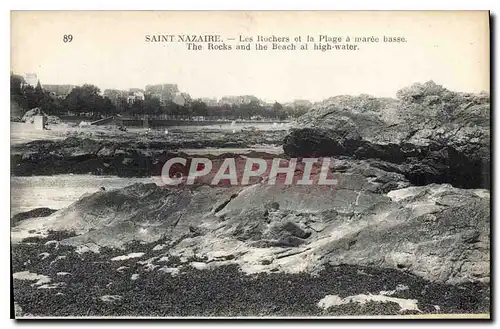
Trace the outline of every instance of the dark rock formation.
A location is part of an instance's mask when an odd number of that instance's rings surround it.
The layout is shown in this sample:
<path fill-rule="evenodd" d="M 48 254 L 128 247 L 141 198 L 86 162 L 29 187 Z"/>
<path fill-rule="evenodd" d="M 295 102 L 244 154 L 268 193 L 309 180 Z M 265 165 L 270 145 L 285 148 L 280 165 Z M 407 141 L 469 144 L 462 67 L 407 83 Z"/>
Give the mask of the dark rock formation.
<path fill-rule="evenodd" d="M 125 136 L 118 136 L 101 139 L 94 136 L 90 138 L 78 136 L 72 136 L 58 141 L 40 140 L 13 146 L 11 150 L 11 174 L 18 176 L 65 174 L 70 173 L 77 174 L 116 175 L 122 177 L 138 177 L 157 176 L 161 174 L 163 164 L 170 158 L 180 156 L 188 158 L 185 154 L 179 153 L 180 149 L 227 148 L 246 148 L 256 144 L 265 144 L 270 145 L 281 144 L 286 131 L 264 131 L 259 134 L 248 132 L 240 132 L 233 134 L 196 132 L 198 133 L 172 133 L 167 136 L 141 136 L 132 134 Z M 197 157 L 224 158 L 225 153 L 218 156 L 201 154 Z M 261 157 L 267 155 L 254 152 L 248 156 Z"/>
<path fill-rule="evenodd" d="M 463 94 L 440 90 L 438 94 L 425 94 L 420 98 L 394 100 L 383 103 L 379 100 L 372 99 L 376 106 L 371 105 L 365 97 L 335 97 L 319 105 L 301 117 L 284 142 L 284 152 L 291 156 L 346 156 L 356 159 L 377 159 L 397 165 L 398 171 L 402 172 L 412 184 L 423 185 L 434 183 L 450 183 L 457 187 L 472 188 L 490 188 L 490 105 L 488 96 Z M 427 88 L 434 87 L 433 83 L 428 83 Z"/>
<path fill-rule="evenodd" d="M 58 210 L 42 207 L 42 208 L 38 208 L 34 209 L 28 211 L 15 214 L 11 219 L 11 225 L 15 225 L 17 222 L 30 218 L 46 217 L 52 214 Z"/>

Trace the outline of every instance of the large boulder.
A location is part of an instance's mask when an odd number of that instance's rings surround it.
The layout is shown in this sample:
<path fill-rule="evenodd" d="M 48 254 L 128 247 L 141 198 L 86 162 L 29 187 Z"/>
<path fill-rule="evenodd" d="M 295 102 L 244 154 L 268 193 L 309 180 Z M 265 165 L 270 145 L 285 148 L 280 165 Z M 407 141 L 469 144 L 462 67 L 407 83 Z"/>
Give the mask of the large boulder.
<path fill-rule="evenodd" d="M 103 247 L 122 248 L 132 241 L 153 242 L 170 241 L 169 255 L 183 259 L 202 259 L 211 267 L 235 262 L 246 272 L 318 272 L 327 264 L 344 264 L 396 269 L 417 275 L 431 281 L 451 283 L 462 283 L 472 281 L 489 282 L 489 252 L 490 200 L 488 191 L 459 189 L 446 184 L 433 184 L 423 187 L 406 187 L 385 193 L 380 188 L 383 175 L 376 177 L 378 169 L 371 169 L 357 164 L 345 165 L 350 167 L 337 175 L 338 184 L 333 186 L 292 186 L 257 184 L 248 186 L 222 187 L 199 186 L 195 188 L 167 188 L 149 184 L 136 184 L 122 189 L 98 192 L 84 197 L 70 206 L 44 218 L 25 219 L 12 229 L 12 240 L 15 244 L 28 236 L 43 235 L 50 231 L 71 231 L 78 235 L 60 241 L 60 245 L 70 245 L 82 250 L 98 251 Z M 404 180 L 395 175 L 384 179 L 404 185 Z"/>
<path fill-rule="evenodd" d="M 471 94 L 453 93 L 430 82 L 423 85 L 416 85 L 414 89 L 400 91 L 398 100 L 379 99 L 363 95 L 358 97 L 338 96 L 318 104 L 311 110 L 299 118 L 284 142 L 284 152 L 291 156 L 346 156 L 358 159 L 377 159 L 397 164 L 412 183 L 418 185 L 433 183 L 450 183 L 455 186 L 475 188 L 480 187 L 489 188 L 490 180 L 490 107 L 489 96 L 482 94 L 477 95 Z"/>
<path fill-rule="evenodd" d="M 56 116 L 50 116 L 45 113 L 41 108 L 37 107 L 27 111 L 22 117 L 20 121 L 22 122 L 29 123 L 34 123 L 34 120 L 35 116 L 43 116 L 47 118 L 47 124 L 51 125 L 60 124 L 61 122 L 60 118 Z"/>
<path fill-rule="evenodd" d="M 209 214 L 214 204 L 220 199 L 226 199 L 235 192 L 230 189 L 224 189 L 212 194 L 209 187 L 202 187 L 194 193 L 187 188 L 170 188 L 149 184 L 135 184 L 118 190 L 102 191 L 84 196 L 79 200 L 67 207 L 56 212 L 50 216 L 37 221 L 25 220 L 18 226 L 13 229 L 13 239 L 24 238 L 24 233 L 33 229 L 43 233 L 50 231 L 63 231 L 76 232 L 78 236 L 67 240 L 68 244 L 87 247 L 94 250 L 98 247 L 106 246 L 116 248 L 120 248 L 132 241 L 137 240 L 151 242 L 167 236 L 174 240 L 189 232 L 188 228 L 200 225 L 203 216 Z"/>
<path fill-rule="evenodd" d="M 30 123 L 34 123 L 34 117 L 37 116 L 47 116 L 42 110 L 41 108 L 37 107 L 27 111 L 23 116 L 21 120 L 23 122 Z"/>

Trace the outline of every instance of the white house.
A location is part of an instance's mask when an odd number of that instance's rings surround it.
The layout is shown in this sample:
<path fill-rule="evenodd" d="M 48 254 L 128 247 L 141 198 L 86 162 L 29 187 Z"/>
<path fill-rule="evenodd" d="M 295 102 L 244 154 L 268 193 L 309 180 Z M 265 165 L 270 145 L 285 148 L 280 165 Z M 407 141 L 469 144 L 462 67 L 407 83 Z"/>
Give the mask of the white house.
<path fill-rule="evenodd" d="M 130 104 L 135 102 L 136 101 L 145 99 L 144 92 L 136 90 L 136 91 L 130 91 L 127 97 L 127 102 Z"/>

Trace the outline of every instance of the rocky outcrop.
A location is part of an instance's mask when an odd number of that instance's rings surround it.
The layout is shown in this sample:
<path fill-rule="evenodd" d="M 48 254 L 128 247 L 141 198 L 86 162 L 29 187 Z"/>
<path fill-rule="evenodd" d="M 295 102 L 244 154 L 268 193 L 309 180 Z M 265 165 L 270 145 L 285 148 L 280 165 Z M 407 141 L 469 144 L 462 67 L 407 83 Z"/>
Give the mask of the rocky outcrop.
<path fill-rule="evenodd" d="M 47 116 L 42 110 L 41 108 L 37 107 L 27 111 L 26 112 L 22 117 L 21 120 L 23 122 L 30 123 L 34 123 L 34 117 L 37 116 Z"/>
<path fill-rule="evenodd" d="M 40 208 L 36 208 L 29 211 L 18 213 L 11 217 L 11 225 L 15 224 L 20 221 L 30 218 L 46 217 L 52 214 L 57 211 L 57 210 L 44 207 Z"/>
<path fill-rule="evenodd" d="M 53 141 L 47 140 L 40 140 L 18 145 L 14 145 L 11 149 L 11 174 L 18 176 L 47 175 L 71 173 L 76 174 L 115 175 L 122 177 L 140 177 L 157 176 L 161 174 L 163 164 L 170 158 L 180 156 L 186 158 L 192 157 L 178 151 L 183 149 L 226 148 L 231 155 L 234 148 L 245 148 L 264 144 L 268 145 L 281 144 L 287 131 L 265 131 L 258 134 L 250 132 L 224 133 L 197 132 L 193 133 L 172 132 L 165 136 L 159 136 L 157 132 L 151 136 L 135 134 L 119 135 L 114 138 L 110 138 L 71 136 L 65 139 Z M 216 158 L 207 151 L 205 155 L 202 151 L 197 157 Z M 224 154 L 220 154 L 218 158 L 224 158 Z"/>
<path fill-rule="evenodd" d="M 392 163 L 415 185 L 424 185 L 432 183 L 449 183 L 457 187 L 474 188 L 490 188 L 490 105 L 488 96 L 454 93 L 446 90 L 428 91 L 437 88 L 432 82 L 423 85 L 423 90 L 408 97 L 404 92 L 398 100 L 382 100 L 365 96 L 353 97 L 343 96 L 335 97 L 319 104 L 309 112 L 299 118 L 295 126 L 284 142 L 284 152 L 291 156 L 346 156 L 356 159 L 376 159 Z"/>
<path fill-rule="evenodd" d="M 26 112 L 22 117 L 20 120 L 21 122 L 30 123 L 34 123 L 34 117 L 37 116 L 42 116 L 46 117 L 47 121 L 46 120 L 47 124 L 51 125 L 56 124 L 60 124 L 61 122 L 60 118 L 56 116 L 50 116 L 45 113 L 42 109 L 37 107 L 27 111 Z"/>
<path fill-rule="evenodd" d="M 211 267 L 235 262 L 247 273 L 276 271 L 295 273 L 304 271 L 312 273 L 319 271 L 327 264 L 339 265 L 344 264 L 396 269 L 414 274 L 431 281 L 451 283 L 474 281 L 489 282 L 489 247 L 490 203 L 488 190 L 467 190 L 454 188 L 449 185 L 432 184 L 424 187 L 408 187 L 391 191 L 386 194 L 379 189 L 383 184 L 360 174 L 345 172 L 338 174 L 338 186 L 287 186 L 256 184 L 244 187 L 227 187 L 167 188 L 149 184 L 138 184 L 112 191 L 102 191 L 84 197 L 70 206 L 44 218 L 24 220 L 12 229 L 12 241 L 17 242 L 30 235 L 45 234 L 50 231 L 74 231 L 77 235 L 60 241 L 61 245 L 75 246 L 82 251 L 97 251 L 103 247 L 121 248 L 133 241 L 153 242 L 166 238 L 170 246 L 168 255 L 187 259 L 192 258 L 201 259 Z"/>

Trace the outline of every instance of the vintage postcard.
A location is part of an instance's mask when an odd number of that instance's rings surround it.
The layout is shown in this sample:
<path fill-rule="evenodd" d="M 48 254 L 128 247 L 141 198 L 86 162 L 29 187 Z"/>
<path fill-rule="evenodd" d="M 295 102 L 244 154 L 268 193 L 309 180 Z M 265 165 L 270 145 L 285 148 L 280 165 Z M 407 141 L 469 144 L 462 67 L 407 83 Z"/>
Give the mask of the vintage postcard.
<path fill-rule="evenodd" d="M 483 11 L 11 11 L 10 111 L 11 115 L 11 230 L 12 316 L 17 319 L 126 317 L 131 318 L 247 318 L 490 318 L 491 177 L 490 116 L 490 13 Z"/>

